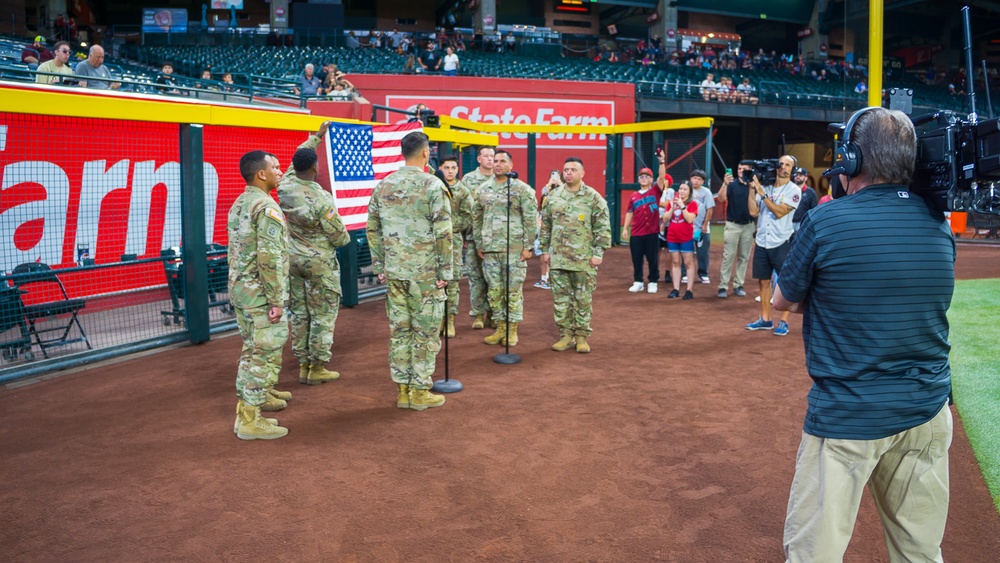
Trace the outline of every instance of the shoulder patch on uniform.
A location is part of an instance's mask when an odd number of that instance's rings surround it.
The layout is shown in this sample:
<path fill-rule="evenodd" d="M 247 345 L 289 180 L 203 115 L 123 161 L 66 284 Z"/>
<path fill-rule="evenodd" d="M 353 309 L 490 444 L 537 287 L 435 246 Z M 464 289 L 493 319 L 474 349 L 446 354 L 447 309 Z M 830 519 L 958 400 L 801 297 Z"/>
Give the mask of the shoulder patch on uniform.
<path fill-rule="evenodd" d="M 331 207 L 326 213 L 325 216 L 327 220 L 329 220 L 333 218 L 333 217 L 337 215 L 337 210 L 335 207 Z"/>
<path fill-rule="evenodd" d="M 797 203 L 800 199 L 800 195 L 798 194 L 794 194 L 792 197 L 792 201 L 795 203 Z"/>
<path fill-rule="evenodd" d="M 267 214 L 274 219 L 280 222 L 284 223 L 284 218 L 281 212 L 276 209 L 270 208 L 267 210 Z"/>

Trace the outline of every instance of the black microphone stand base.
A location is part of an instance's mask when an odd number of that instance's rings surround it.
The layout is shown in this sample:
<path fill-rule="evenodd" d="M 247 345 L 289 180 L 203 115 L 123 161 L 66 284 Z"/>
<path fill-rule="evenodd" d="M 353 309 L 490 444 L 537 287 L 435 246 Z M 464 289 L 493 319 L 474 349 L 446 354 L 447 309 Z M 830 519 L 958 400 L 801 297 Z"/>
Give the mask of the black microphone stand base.
<path fill-rule="evenodd" d="M 521 358 L 518 354 L 514 353 L 507 352 L 499 354 L 494 357 L 494 362 L 500 364 L 508 364 L 506 365 L 516 364 L 521 362 Z"/>
<path fill-rule="evenodd" d="M 463 390 L 463 386 L 460 381 L 453 379 L 444 379 L 433 382 L 432 390 L 439 393 L 455 393 Z"/>

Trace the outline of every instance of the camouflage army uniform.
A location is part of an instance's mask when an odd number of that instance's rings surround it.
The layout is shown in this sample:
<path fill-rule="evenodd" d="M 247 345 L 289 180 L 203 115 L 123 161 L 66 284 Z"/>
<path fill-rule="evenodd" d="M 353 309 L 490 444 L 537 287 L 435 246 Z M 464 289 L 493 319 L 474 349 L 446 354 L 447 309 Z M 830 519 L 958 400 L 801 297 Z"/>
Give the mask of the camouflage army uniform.
<path fill-rule="evenodd" d="M 431 389 L 437 353 L 442 349 L 439 331 L 444 313 L 445 290 L 435 287 L 436 280 L 451 280 L 453 269 L 452 225 L 447 192 L 441 181 L 415 167 L 405 166 L 380 182 L 374 190 L 368 207 L 367 235 L 374 273 L 384 275 L 388 285 L 386 307 L 390 325 L 389 360 L 390 373 L 394 383 L 408 385 L 412 389 Z"/>
<path fill-rule="evenodd" d="M 537 205 L 533 188 L 520 180 L 512 180 L 510 186 L 510 242 L 509 253 L 505 259 L 507 248 L 507 182 L 497 184 L 492 177 L 475 192 L 473 203 L 473 228 L 476 247 L 484 253 L 483 272 L 487 282 L 488 300 L 494 319 L 518 323 L 523 319 L 523 285 L 526 275 L 526 262 L 520 259 L 521 251 L 532 248 L 536 230 Z M 505 315 L 505 298 L 504 293 L 506 269 L 508 264 L 510 269 L 509 292 L 509 319 Z"/>
<path fill-rule="evenodd" d="M 602 258 L 605 249 L 611 248 L 611 236 L 609 212 L 605 199 L 594 189 L 581 183 L 580 189 L 575 193 L 561 186 L 550 193 L 541 212 L 540 247 L 550 251 L 550 281 L 554 302 L 554 317 L 562 335 L 587 336 L 591 334 L 592 295 L 596 287 L 596 268 L 589 264 L 590 257 Z"/>
<path fill-rule="evenodd" d="M 281 366 L 282 348 L 288 338 L 287 317 L 283 315 L 279 322 L 269 323 L 268 310 L 272 307 L 283 307 L 288 298 L 288 286 L 287 229 L 284 216 L 278 205 L 269 194 L 254 186 L 247 186 L 246 191 L 237 198 L 229 212 L 227 224 L 228 236 L 229 294 L 243 341 L 236 382 L 237 396 L 250 406 L 261 406 L 267 398 L 267 388 L 276 384 Z"/>
<path fill-rule="evenodd" d="M 330 360 L 335 326 L 341 299 L 341 278 L 336 249 L 350 243 L 350 237 L 338 213 L 333 196 L 316 182 L 299 179 L 292 166 L 285 173 L 277 190 L 281 208 L 287 220 L 290 237 L 288 247 L 290 266 L 289 291 L 289 314 L 293 352 L 301 363 L 324 365 Z M 320 142 L 320 137 L 312 136 L 298 148 L 315 148 Z"/>
<path fill-rule="evenodd" d="M 459 181 L 449 187 L 451 202 L 450 208 L 453 228 L 453 274 L 452 279 L 456 281 L 447 286 L 448 307 L 447 314 L 457 315 L 460 295 L 460 281 L 462 276 L 463 252 L 463 243 L 466 233 L 471 234 L 472 206 L 471 193 L 463 182 Z"/>
<path fill-rule="evenodd" d="M 482 315 L 490 311 L 487 295 L 487 284 L 483 273 L 482 262 L 477 253 L 477 249 L 471 229 L 466 233 L 465 258 L 465 264 L 469 278 L 470 306 L 471 304 L 470 316 Z M 463 185 L 467 187 L 472 198 L 474 199 L 478 187 L 489 180 L 492 176 L 483 175 L 477 167 L 462 178 Z"/>

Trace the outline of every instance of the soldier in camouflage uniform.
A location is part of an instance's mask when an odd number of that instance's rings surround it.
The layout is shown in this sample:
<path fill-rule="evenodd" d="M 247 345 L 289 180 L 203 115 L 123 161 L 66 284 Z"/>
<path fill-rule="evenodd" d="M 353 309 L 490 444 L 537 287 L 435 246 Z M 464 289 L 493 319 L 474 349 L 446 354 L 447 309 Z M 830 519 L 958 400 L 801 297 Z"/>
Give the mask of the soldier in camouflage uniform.
<path fill-rule="evenodd" d="M 236 380 L 236 388 L 238 397 L 236 431 L 238 437 L 245 440 L 281 438 L 289 431 L 277 425 L 275 420 L 260 417 L 260 409 L 279 410 L 286 404 L 269 393 L 276 382 L 281 366 L 282 348 L 288 338 L 287 320 L 283 308 L 288 296 L 287 228 L 285 218 L 278 205 L 268 193 L 279 184 L 282 176 L 278 161 L 274 155 L 260 151 L 251 151 L 241 158 L 240 171 L 247 183 L 246 191 L 237 198 L 229 212 L 227 224 L 228 238 L 229 294 L 243 342 Z"/>
<path fill-rule="evenodd" d="M 445 331 L 448 338 L 453 338 L 456 334 L 454 320 L 457 314 L 460 296 L 460 282 L 461 277 L 463 244 L 466 232 L 471 235 L 472 203 L 470 192 L 463 182 L 457 179 L 458 165 L 457 157 L 453 155 L 447 155 L 440 159 L 438 171 L 450 193 L 451 203 L 450 207 L 453 229 L 453 277 L 454 283 L 449 283 L 447 290 L 448 302 L 447 318 Z"/>
<path fill-rule="evenodd" d="M 483 260 L 483 271 L 488 285 L 488 298 L 493 317 L 498 320 L 496 331 L 484 339 L 484 343 L 493 345 L 506 343 L 513 347 L 518 341 L 517 328 L 523 317 L 523 285 L 526 275 L 526 261 L 532 256 L 536 227 L 537 206 L 534 189 L 526 183 L 506 177 L 512 166 L 511 156 L 508 152 L 501 150 L 495 153 L 492 179 L 480 186 L 474 194 L 473 207 L 473 229 L 477 252 Z M 508 212 L 509 216 L 509 255 L 508 250 Z M 509 280 L 504 283 L 509 270 Z"/>
<path fill-rule="evenodd" d="M 490 311 L 487 296 L 487 287 L 482 267 L 482 260 L 478 254 L 474 238 L 471 229 L 466 234 L 465 263 L 469 278 L 470 300 L 471 307 L 470 316 L 474 317 L 472 329 L 483 329 L 489 321 Z M 494 147 L 482 146 L 477 148 L 477 160 L 479 167 L 463 176 L 462 182 L 468 189 L 474 199 L 477 187 L 482 185 L 492 177 L 492 171 L 494 155 Z"/>
<path fill-rule="evenodd" d="M 375 187 L 368 207 L 367 236 L 374 270 L 380 281 L 388 284 L 386 307 L 390 325 L 389 366 L 392 379 L 398 386 L 397 408 L 422 410 L 443 405 L 446 397 L 430 393 L 436 357 L 441 348 L 440 327 L 444 313 L 447 286 L 453 275 L 453 257 L 452 225 L 447 190 L 438 178 L 424 172 L 430 153 L 427 135 L 414 131 L 402 138 L 401 147 L 407 165 L 384 179 Z"/>
<path fill-rule="evenodd" d="M 596 270 L 602 261 L 604 251 L 611 247 L 610 217 L 606 201 L 597 191 L 583 183 L 584 169 L 581 159 L 571 157 L 565 161 L 563 173 L 565 184 L 551 191 L 541 212 L 540 248 L 547 249 L 542 256 L 543 263 L 551 263 L 550 276 L 554 302 L 554 315 L 561 337 L 551 348 L 557 351 L 563 351 L 575 345 L 577 353 L 590 353 L 590 347 L 587 338 L 591 333 L 592 296 L 596 288 Z"/>
<path fill-rule="evenodd" d="M 350 237 L 338 213 L 333 195 L 315 182 L 318 163 L 316 148 L 329 126 L 328 121 L 301 145 L 293 156 L 293 164 L 286 172 L 278 188 L 280 206 L 287 220 L 290 237 L 288 246 L 290 263 L 289 311 L 293 352 L 300 362 L 299 383 L 314 385 L 338 379 L 341 374 L 326 369 L 325 364 L 330 360 L 335 326 L 341 299 L 340 269 L 336 249 L 350 243 Z"/>

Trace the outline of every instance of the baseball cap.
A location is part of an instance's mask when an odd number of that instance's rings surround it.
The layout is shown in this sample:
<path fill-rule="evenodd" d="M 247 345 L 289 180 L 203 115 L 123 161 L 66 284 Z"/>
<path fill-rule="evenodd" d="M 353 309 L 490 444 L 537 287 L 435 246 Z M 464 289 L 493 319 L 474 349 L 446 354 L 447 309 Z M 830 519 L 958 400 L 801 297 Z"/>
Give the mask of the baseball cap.
<path fill-rule="evenodd" d="M 43 36 L 39 35 L 34 38 L 34 42 L 37 43 L 44 43 L 45 39 Z"/>
<path fill-rule="evenodd" d="M 700 177 L 703 181 L 707 181 L 707 175 L 704 170 L 699 169 L 695 169 L 690 173 L 690 177 L 696 177 L 694 176 Z"/>
<path fill-rule="evenodd" d="M 640 169 L 638 174 L 639 176 L 644 175 L 654 176 L 654 175 L 651 169 L 647 167 L 645 167 Z"/>
<path fill-rule="evenodd" d="M 808 172 L 804 167 L 800 167 L 795 169 L 794 168 L 793 175 L 799 175 L 799 174 L 803 175 L 808 176 Z"/>
<path fill-rule="evenodd" d="M 660 187 L 668 187 L 673 185 L 674 181 L 673 177 L 668 173 L 664 173 L 664 183 L 665 185 Z"/>

